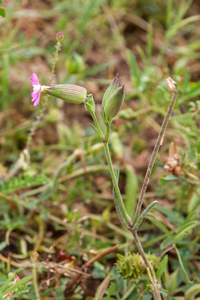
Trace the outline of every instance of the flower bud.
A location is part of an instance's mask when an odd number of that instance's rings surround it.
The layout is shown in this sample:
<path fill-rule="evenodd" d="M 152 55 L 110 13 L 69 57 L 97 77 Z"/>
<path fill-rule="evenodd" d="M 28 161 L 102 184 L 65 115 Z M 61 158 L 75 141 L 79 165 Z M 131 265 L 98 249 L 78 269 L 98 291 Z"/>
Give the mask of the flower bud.
<path fill-rule="evenodd" d="M 64 36 L 65 35 L 61 32 L 57 32 L 59 33 L 56 33 L 56 38 L 58 42 L 61 42 L 63 40 Z"/>
<path fill-rule="evenodd" d="M 78 103 L 83 103 L 86 99 L 87 90 L 83 87 L 77 85 L 71 84 L 56 84 L 54 85 L 50 85 L 44 88 L 44 89 L 49 95 L 54 96 L 63 100 L 71 103 L 75 103 L 80 104 Z"/>
<path fill-rule="evenodd" d="M 104 112 L 107 118 L 110 119 L 114 118 L 118 113 L 120 110 L 124 100 L 125 95 L 124 86 L 120 87 L 112 94 L 112 95 L 106 103 L 104 110 Z"/>
<path fill-rule="evenodd" d="M 113 80 L 110 85 L 107 89 L 103 97 L 102 103 L 102 107 L 105 107 L 106 103 L 112 95 L 115 92 L 119 85 L 118 82 L 118 74 L 116 74 L 115 78 Z"/>

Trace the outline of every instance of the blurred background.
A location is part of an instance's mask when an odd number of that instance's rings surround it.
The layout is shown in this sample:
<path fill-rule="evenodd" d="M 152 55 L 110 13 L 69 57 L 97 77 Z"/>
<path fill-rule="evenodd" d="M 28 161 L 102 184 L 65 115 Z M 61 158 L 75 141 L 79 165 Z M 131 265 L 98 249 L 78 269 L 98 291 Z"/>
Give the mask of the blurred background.
<path fill-rule="evenodd" d="M 0 222 L 0 244 L 2 264 L 1 283 L 5 282 L 9 271 L 15 272 L 21 277 L 32 274 L 30 264 L 25 266 L 24 261 L 30 262 L 32 253 L 39 252 L 39 261 L 47 262 L 48 255 L 52 252 L 51 261 L 56 263 L 68 258 L 71 266 L 78 269 L 95 254 L 120 243 L 120 253 L 137 252 L 132 236 L 120 224 L 113 205 L 112 186 L 100 140 L 88 123 L 93 121 L 83 105 L 70 104 L 49 96 L 47 111 L 38 126 L 32 141 L 30 153 L 30 164 L 21 166 L 15 173 L 16 164 L 26 145 L 28 135 L 42 106 L 32 107 L 30 79 L 34 71 L 43 85 L 48 84 L 56 48 L 56 33 L 61 31 L 64 35 L 56 65 L 53 83 L 72 83 L 84 86 L 94 97 L 98 116 L 101 123 L 101 101 L 106 88 L 118 72 L 120 85 L 125 84 L 126 99 L 121 111 L 113 123 L 110 144 L 113 162 L 119 164 L 121 172 L 119 184 L 128 212 L 133 217 L 144 175 L 171 97 L 166 85 L 166 79 L 169 75 L 177 82 L 178 98 L 166 135 L 155 165 L 145 200 L 144 208 L 155 199 L 160 204 L 139 229 L 145 251 L 159 255 L 173 240 L 177 232 L 181 232 L 177 244 L 180 256 L 185 267 L 184 272 L 176 251 L 172 248 L 168 253 L 168 266 L 162 279 L 163 289 L 168 290 L 162 299 L 193 299 L 194 287 L 198 296 L 200 262 L 199 241 L 200 161 L 199 118 L 200 108 L 200 6 L 199 1 L 123 0 L 49 0 L 17 1 L 5 0 L 0 5 L 0 199 L 1 203 Z M 113 293 L 106 291 L 107 299 L 140 299 L 147 300 L 151 298 L 146 279 L 138 279 L 137 283 L 123 279 L 116 269 L 116 254 L 112 253 L 90 269 L 96 279 L 92 283 L 84 279 L 69 293 L 63 291 L 74 274 L 52 273 L 41 268 L 37 275 L 38 288 L 41 299 L 91 299 L 102 280 L 110 273 Z M 29 282 L 29 294 L 24 291 L 16 299 L 37 299 L 37 288 Z M 192 295 L 185 292 L 192 287 Z M 187 223 L 191 226 L 182 233 Z M 64 258 L 60 256 L 61 249 L 65 254 Z M 194 282 L 189 282 L 188 277 Z"/>

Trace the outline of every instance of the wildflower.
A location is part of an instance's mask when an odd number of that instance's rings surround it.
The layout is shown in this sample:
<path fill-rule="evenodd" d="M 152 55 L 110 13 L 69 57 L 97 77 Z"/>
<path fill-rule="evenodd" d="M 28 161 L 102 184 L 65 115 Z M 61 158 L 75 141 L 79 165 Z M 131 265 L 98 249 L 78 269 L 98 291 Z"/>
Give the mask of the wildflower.
<path fill-rule="evenodd" d="M 37 75 L 34 72 L 31 79 L 31 85 L 33 88 L 33 92 L 31 94 L 32 100 L 30 101 L 34 102 L 33 106 L 37 106 L 39 104 L 40 100 L 41 91 L 42 87 L 40 83 L 39 82 Z"/>
<path fill-rule="evenodd" d="M 42 92 L 45 92 L 50 95 L 61 99 L 71 103 L 83 103 L 86 99 L 87 91 L 84 87 L 72 84 L 53 84 L 46 86 L 42 86 L 39 82 L 37 75 L 33 72 L 33 76 L 31 79 L 31 85 L 33 88 L 33 92 L 31 93 L 33 105 L 36 106 L 39 104 L 40 98 Z"/>

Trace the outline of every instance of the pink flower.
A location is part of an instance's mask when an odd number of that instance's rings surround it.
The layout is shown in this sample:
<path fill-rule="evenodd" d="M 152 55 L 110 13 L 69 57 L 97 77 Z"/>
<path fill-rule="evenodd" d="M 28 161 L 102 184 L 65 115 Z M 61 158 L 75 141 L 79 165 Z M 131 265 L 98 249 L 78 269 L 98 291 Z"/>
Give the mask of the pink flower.
<path fill-rule="evenodd" d="M 39 104 L 41 91 L 41 84 L 40 84 L 37 76 L 34 72 L 31 79 L 31 85 L 33 88 L 33 92 L 31 94 L 32 100 L 30 101 L 34 102 L 33 106 L 37 106 Z"/>

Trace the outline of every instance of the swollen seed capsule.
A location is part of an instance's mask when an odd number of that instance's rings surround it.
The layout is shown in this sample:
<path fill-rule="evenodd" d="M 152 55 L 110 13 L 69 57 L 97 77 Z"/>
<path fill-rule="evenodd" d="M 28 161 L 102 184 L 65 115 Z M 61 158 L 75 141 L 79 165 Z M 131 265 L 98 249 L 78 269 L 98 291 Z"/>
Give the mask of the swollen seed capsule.
<path fill-rule="evenodd" d="M 71 84 L 56 84 L 54 85 L 50 85 L 46 87 L 44 89 L 49 95 L 54 96 L 70 103 L 75 103 L 77 104 L 82 103 L 86 100 L 87 90 L 83 87 L 77 85 Z"/>
<path fill-rule="evenodd" d="M 124 86 L 120 87 L 112 94 L 112 95 L 106 103 L 104 110 L 104 112 L 107 118 L 110 119 L 114 118 L 117 115 L 121 108 L 124 100 L 125 95 Z"/>

